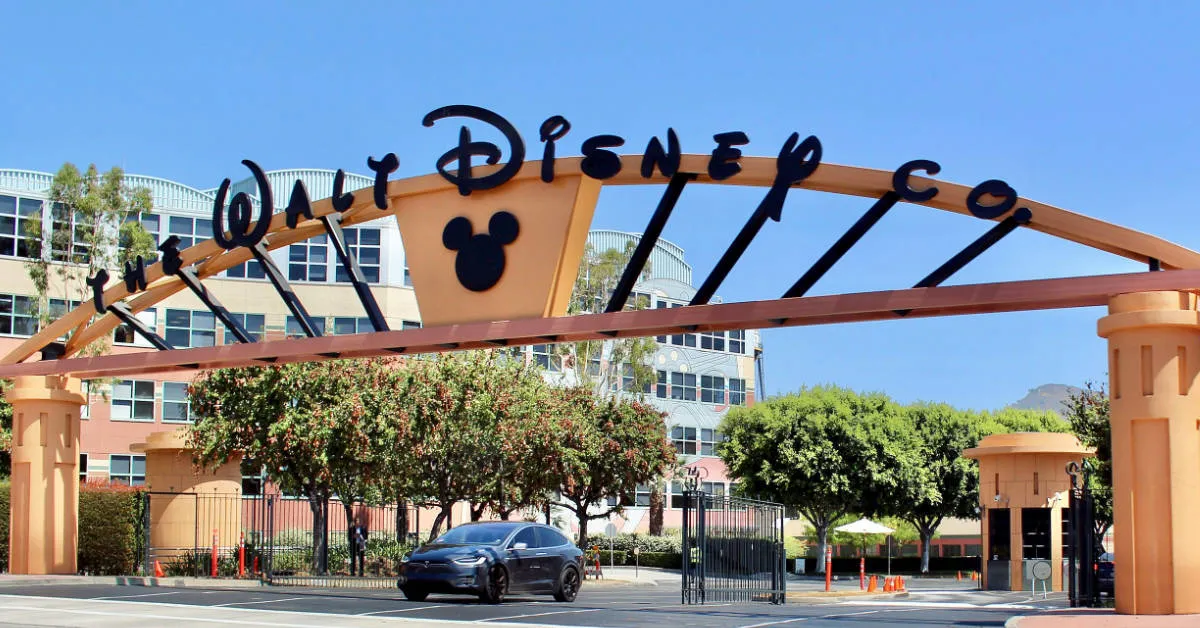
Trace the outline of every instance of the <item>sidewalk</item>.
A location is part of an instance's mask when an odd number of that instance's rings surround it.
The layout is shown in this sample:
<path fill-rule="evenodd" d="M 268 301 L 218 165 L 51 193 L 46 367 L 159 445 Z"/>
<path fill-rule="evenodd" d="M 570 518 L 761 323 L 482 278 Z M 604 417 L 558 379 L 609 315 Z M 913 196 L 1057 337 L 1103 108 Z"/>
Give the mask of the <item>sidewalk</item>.
<path fill-rule="evenodd" d="M 244 589 L 259 588 L 264 586 L 258 579 L 221 579 L 186 577 L 147 578 L 138 576 L 90 576 L 68 575 L 22 575 L 0 574 L 0 590 L 7 586 L 56 585 L 91 585 L 100 584 L 105 585 L 186 588 L 191 587 L 213 589 Z"/>
<path fill-rule="evenodd" d="M 1200 625 L 1200 615 L 1117 615 L 1113 609 L 1065 609 L 1036 616 L 1018 616 L 1009 618 L 1005 624 L 1006 628 L 1175 628 L 1194 628 Z"/>

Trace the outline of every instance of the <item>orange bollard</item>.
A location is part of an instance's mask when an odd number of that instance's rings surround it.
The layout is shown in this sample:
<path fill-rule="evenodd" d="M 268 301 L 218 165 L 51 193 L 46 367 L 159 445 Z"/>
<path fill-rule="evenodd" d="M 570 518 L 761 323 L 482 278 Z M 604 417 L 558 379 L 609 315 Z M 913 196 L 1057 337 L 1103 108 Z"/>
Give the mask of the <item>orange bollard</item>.
<path fill-rule="evenodd" d="M 956 574 L 956 581 L 962 581 L 962 578 L 961 571 L 958 571 Z"/>
<path fill-rule="evenodd" d="M 161 566 L 160 561 L 156 560 L 154 562 L 154 573 L 156 578 L 161 578 L 165 577 L 165 573 Z"/>
<path fill-rule="evenodd" d="M 245 577 L 245 547 L 244 532 L 242 532 L 239 539 L 238 562 L 238 577 L 240 578 Z"/>
<path fill-rule="evenodd" d="M 877 576 L 871 575 L 869 579 L 868 590 L 867 588 L 868 593 L 872 593 L 877 591 Z"/>

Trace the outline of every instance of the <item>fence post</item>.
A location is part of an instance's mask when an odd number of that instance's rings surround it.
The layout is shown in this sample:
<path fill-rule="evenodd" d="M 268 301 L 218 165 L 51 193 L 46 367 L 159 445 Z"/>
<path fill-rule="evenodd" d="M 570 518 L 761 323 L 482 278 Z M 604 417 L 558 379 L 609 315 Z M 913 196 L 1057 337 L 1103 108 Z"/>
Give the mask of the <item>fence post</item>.
<path fill-rule="evenodd" d="M 266 546 L 267 550 L 263 561 L 264 575 L 267 582 L 271 582 L 273 571 L 273 561 L 275 537 L 274 532 L 274 525 L 275 521 L 274 512 L 274 498 L 269 496 L 266 500 L 266 511 L 265 515 L 267 532 Z"/>
<path fill-rule="evenodd" d="M 152 566 L 151 543 L 151 529 L 150 492 L 143 492 L 142 499 L 142 504 L 143 510 L 142 515 L 144 554 L 143 574 L 147 577 L 154 573 Z"/>

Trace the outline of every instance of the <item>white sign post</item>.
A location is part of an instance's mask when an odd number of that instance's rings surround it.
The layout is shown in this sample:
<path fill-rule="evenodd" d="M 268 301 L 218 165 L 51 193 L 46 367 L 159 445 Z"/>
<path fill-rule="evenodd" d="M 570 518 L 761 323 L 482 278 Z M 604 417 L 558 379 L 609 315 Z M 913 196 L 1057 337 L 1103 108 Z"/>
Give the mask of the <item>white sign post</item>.
<path fill-rule="evenodd" d="M 609 537 L 610 541 L 610 568 L 612 568 L 614 559 L 613 560 L 614 541 L 617 531 L 616 526 L 611 522 L 606 525 L 604 531 L 605 535 Z"/>

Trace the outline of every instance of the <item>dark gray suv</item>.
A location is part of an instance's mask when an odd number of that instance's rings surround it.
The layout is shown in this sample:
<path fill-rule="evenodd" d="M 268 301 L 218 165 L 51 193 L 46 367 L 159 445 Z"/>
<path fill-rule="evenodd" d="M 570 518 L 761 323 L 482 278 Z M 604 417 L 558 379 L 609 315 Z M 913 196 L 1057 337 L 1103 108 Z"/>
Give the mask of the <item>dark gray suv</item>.
<path fill-rule="evenodd" d="M 418 548 L 402 560 L 398 585 L 408 600 L 423 600 L 431 593 L 467 593 L 477 595 L 487 603 L 500 603 L 508 592 L 551 594 L 557 601 L 574 602 L 582 581 L 582 551 L 557 529 L 537 523 L 500 521 L 468 523 L 452 529 L 429 543 Z"/>

